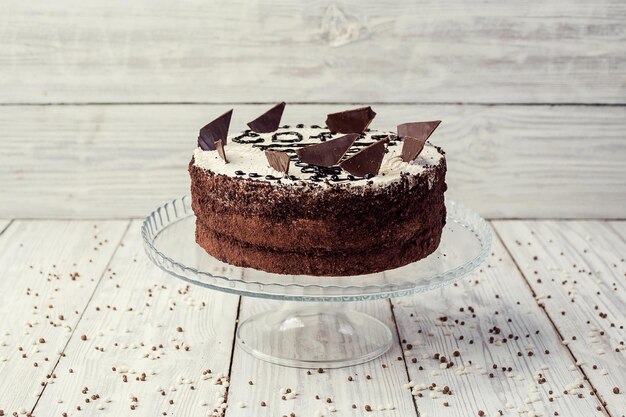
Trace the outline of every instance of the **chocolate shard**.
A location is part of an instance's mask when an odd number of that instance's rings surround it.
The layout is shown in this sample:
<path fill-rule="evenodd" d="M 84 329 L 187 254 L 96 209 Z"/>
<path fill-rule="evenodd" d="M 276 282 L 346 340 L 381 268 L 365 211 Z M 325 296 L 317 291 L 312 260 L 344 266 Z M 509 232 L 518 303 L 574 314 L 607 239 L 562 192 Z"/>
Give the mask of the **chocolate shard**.
<path fill-rule="evenodd" d="M 402 150 L 401 157 L 404 162 L 410 162 L 416 159 L 423 149 L 426 142 L 426 138 L 419 139 L 408 136 L 403 138 L 403 145 Z"/>
<path fill-rule="evenodd" d="M 199 131 L 198 144 L 203 150 L 216 150 L 215 141 L 221 140 L 224 146 L 227 142 L 228 132 L 233 111 L 233 108 L 206 125 Z"/>
<path fill-rule="evenodd" d="M 402 124 L 397 126 L 397 135 L 403 138 L 402 159 L 405 162 L 410 162 L 416 159 L 424 148 L 426 142 L 442 121 L 438 120 L 437 121 L 415 122 Z"/>
<path fill-rule="evenodd" d="M 378 174 L 385 152 L 385 144 L 391 139 L 388 137 L 369 145 L 345 160 L 340 165 L 340 167 L 355 176 L 359 177 L 374 176 Z"/>
<path fill-rule="evenodd" d="M 328 141 L 317 144 L 310 145 L 296 150 L 296 154 L 301 161 L 315 166 L 330 167 L 336 165 L 360 135 L 358 134 L 349 134 Z"/>
<path fill-rule="evenodd" d="M 288 173 L 290 161 L 289 155 L 284 152 L 273 151 L 267 150 L 264 153 L 271 167 L 276 170 L 284 173 Z"/>
<path fill-rule="evenodd" d="M 361 133 L 365 131 L 376 115 L 376 114 L 370 106 L 329 114 L 327 115 L 326 124 L 331 131 L 342 133 Z"/>
<path fill-rule="evenodd" d="M 224 161 L 226 163 L 230 162 L 227 159 L 225 154 L 223 142 L 220 140 L 218 140 L 214 142 L 216 149 L 219 155 Z"/>
<path fill-rule="evenodd" d="M 435 121 L 415 122 L 409 123 L 405 123 L 397 126 L 397 135 L 400 137 L 405 137 L 407 136 L 426 141 L 431 135 L 441 122 L 441 120 L 437 120 Z"/>
<path fill-rule="evenodd" d="M 281 119 L 286 103 L 282 102 L 273 107 L 251 122 L 247 123 L 250 129 L 257 133 L 269 133 L 277 130 L 280 124 Z"/>

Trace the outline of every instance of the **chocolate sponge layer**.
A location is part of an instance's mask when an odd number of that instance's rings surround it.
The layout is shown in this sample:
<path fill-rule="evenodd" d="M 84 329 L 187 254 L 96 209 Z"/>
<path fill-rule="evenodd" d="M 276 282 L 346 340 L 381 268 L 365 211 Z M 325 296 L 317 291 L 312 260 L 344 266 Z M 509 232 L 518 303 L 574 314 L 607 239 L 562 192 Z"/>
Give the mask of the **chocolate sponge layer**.
<path fill-rule="evenodd" d="M 418 176 L 405 176 L 391 185 L 355 187 L 333 185 L 325 188 L 305 183 L 291 185 L 220 175 L 195 166 L 192 160 L 189 166 L 191 181 L 192 207 L 196 215 L 196 242 L 211 255 L 222 261 L 239 266 L 250 267 L 276 273 L 328 276 L 355 275 L 377 272 L 402 266 L 426 257 L 436 249 L 439 243 L 446 216 L 444 201 L 446 163 L 443 157 L 438 165 L 429 167 Z"/>

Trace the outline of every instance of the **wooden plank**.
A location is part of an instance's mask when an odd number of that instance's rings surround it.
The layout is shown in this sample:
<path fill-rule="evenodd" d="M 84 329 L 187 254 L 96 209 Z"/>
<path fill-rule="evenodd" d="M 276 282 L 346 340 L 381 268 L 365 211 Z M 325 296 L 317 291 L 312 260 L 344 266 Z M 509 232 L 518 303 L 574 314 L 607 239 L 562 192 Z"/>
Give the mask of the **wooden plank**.
<path fill-rule="evenodd" d="M 598 390 L 597 395 L 604 401 L 611 416 L 621 416 L 626 408 L 625 382 L 626 378 L 626 345 L 626 307 L 626 264 L 624 260 L 626 244 L 606 222 L 590 221 L 563 222 L 551 221 L 516 221 L 512 222 L 497 222 L 496 227 L 533 290 L 537 302 L 541 305 L 555 325 L 564 341 L 593 386 Z M 621 394 L 613 394 L 614 387 L 620 388 Z"/>
<path fill-rule="evenodd" d="M 399 387 L 408 382 L 400 345 L 394 331 L 394 344 L 388 352 L 379 358 L 365 364 L 336 369 L 327 369 L 321 374 L 315 369 L 308 370 L 274 365 L 256 359 L 236 346 L 235 350 L 228 401 L 228 417 L 268 417 L 288 415 L 293 412 L 298 416 L 313 416 L 344 415 L 369 415 L 365 408 L 368 404 L 376 415 L 381 414 L 397 416 L 415 416 L 416 412 L 413 400 Z M 385 300 L 380 301 L 352 303 L 351 307 L 372 315 L 395 330 L 389 302 Z M 262 311 L 280 308 L 282 302 L 270 301 L 263 301 L 245 298 L 242 302 L 240 321 Z M 288 387 L 296 394 L 295 398 L 282 400 L 282 396 Z M 387 411 L 378 412 L 381 407 Z"/>
<path fill-rule="evenodd" d="M 0 325 L 0 408 L 6 416 L 23 411 L 31 411 L 61 354 L 84 310 L 127 226 L 128 221 L 70 222 L 48 221 L 15 221 L 0 237 L 0 315 L 3 319 Z"/>
<path fill-rule="evenodd" d="M 10 224 L 11 222 L 10 220 L 0 219 L 0 236 L 5 231 Z"/>
<path fill-rule="evenodd" d="M 315 102 L 404 102 L 623 103 L 626 96 L 626 8 L 622 0 L 602 0 L 592 3 L 579 0 L 556 0 L 539 5 L 485 0 L 424 1 L 417 3 L 348 0 L 317 2 L 282 0 L 271 5 L 235 0 L 211 4 L 198 0 L 181 3 L 170 0 L 128 2 L 115 0 L 96 6 L 77 0 L 20 2 L 1 0 L 0 35 L 1 101 L 6 103 L 77 102 L 269 102 L 280 100 Z"/>
<path fill-rule="evenodd" d="M 58 416 L 65 411 L 70 415 L 96 415 L 120 416 L 129 415 L 134 406 L 133 416 L 181 415 L 188 416 L 206 416 L 218 398 L 223 398 L 227 385 L 216 385 L 220 374 L 228 374 L 231 356 L 238 297 L 188 285 L 158 270 L 145 256 L 139 228 L 141 223 L 137 221 L 132 224 L 111 264 L 110 269 L 96 292 L 75 332 L 57 369 L 55 384 L 48 385 L 35 410 L 35 414 Z M 80 405 L 82 412 L 76 413 Z"/>
<path fill-rule="evenodd" d="M 416 398 L 418 410 L 422 416 L 480 416 L 482 411 L 486 417 L 506 415 L 547 416 L 604 416 L 598 398 L 589 395 L 591 388 L 560 341 L 550 322 L 533 300 L 531 293 L 500 241 L 494 238 L 493 252 L 481 269 L 469 279 L 428 294 L 419 294 L 411 298 L 393 300 L 400 337 L 403 341 L 410 378 L 417 384 L 411 389 Z M 444 394 L 446 385 L 453 394 Z M 441 364 L 442 360 L 453 365 Z"/>
<path fill-rule="evenodd" d="M 103 217 L 142 217 L 164 201 L 188 192 L 189 182 L 186 167 L 196 141 L 198 127 L 229 107 L 210 105 L 142 105 L 130 106 L 6 106 L 0 114 L 0 137 L 5 162 L 0 165 L 0 201 L 12 201 L 0 207 L 0 217 Z M 449 162 L 448 195 L 492 218 L 547 217 L 585 217 L 622 218 L 626 201 L 626 166 L 623 162 L 625 151 L 626 107 L 532 106 L 458 106 L 452 105 L 418 106 L 376 105 L 378 115 L 372 127 L 393 130 L 399 121 L 439 118 L 445 120 L 432 139 L 445 148 Z M 285 123 L 323 123 L 326 113 L 346 108 L 340 105 L 287 106 Z M 236 106 L 231 127 L 233 131 L 241 130 L 247 122 L 265 109 L 266 105 L 246 106 Z M 46 140 L 32 140 L 44 131 Z"/>
<path fill-rule="evenodd" d="M 616 230 L 618 234 L 622 237 L 622 239 L 626 240 L 626 221 L 611 221 L 613 222 L 609 222 L 610 226 Z"/>

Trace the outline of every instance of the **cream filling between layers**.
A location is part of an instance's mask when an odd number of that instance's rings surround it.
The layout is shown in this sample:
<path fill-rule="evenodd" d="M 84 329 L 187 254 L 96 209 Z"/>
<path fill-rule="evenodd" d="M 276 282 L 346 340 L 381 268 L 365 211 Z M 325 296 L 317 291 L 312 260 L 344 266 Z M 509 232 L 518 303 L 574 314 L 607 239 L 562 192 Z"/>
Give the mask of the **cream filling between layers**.
<path fill-rule="evenodd" d="M 247 178 L 257 181 L 263 181 L 277 184 L 276 180 L 267 180 L 265 176 L 281 177 L 281 184 L 289 184 L 298 183 L 303 180 L 310 184 L 314 184 L 321 187 L 336 186 L 362 187 L 366 185 L 371 186 L 384 186 L 400 180 L 402 174 L 417 175 L 425 171 L 427 166 L 438 165 L 444 156 L 431 144 L 427 143 L 420 155 L 412 162 L 403 162 L 401 158 L 402 142 L 397 142 L 395 146 L 388 146 L 388 151 L 384 156 L 378 175 L 368 179 L 360 178 L 350 181 L 327 181 L 315 182 L 309 179 L 313 174 L 309 172 L 304 172 L 291 161 L 288 175 L 296 178 L 291 180 L 283 173 L 275 170 L 269 166 L 263 150 L 248 143 L 238 143 L 233 141 L 239 134 L 228 136 L 225 152 L 229 163 L 225 163 L 220 157 L 216 151 L 205 151 L 198 147 L 194 150 L 194 166 L 227 176 Z M 329 129 L 299 128 L 279 128 L 276 132 L 258 135 L 265 141 L 256 145 L 266 145 L 275 144 L 290 145 L 289 143 L 273 142 L 272 138 L 276 133 L 299 132 L 304 140 L 294 143 L 298 145 L 320 143 L 320 139 L 310 137 L 325 132 Z M 389 132 L 371 131 L 366 133 L 365 137 L 357 141 L 375 141 L 371 135 L 389 134 Z M 429 177 L 429 186 L 432 187 L 434 179 Z M 250 173 L 258 174 L 258 177 L 249 177 Z M 342 134 L 334 134 L 333 138 L 342 136 Z M 341 176 L 345 177 L 349 173 L 343 172 Z M 243 172 L 245 175 L 237 175 L 236 172 Z"/>

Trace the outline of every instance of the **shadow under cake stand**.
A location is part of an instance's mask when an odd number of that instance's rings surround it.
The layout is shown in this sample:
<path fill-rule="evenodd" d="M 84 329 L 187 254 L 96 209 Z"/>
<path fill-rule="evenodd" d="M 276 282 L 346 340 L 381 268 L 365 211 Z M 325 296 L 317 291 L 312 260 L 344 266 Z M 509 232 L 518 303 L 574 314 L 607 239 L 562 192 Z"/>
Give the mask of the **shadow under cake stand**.
<path fill-rule="evenodd" d="M 221 262 L 207 254 L 195 241 L 195 216 L 191 208 L 191 198 L 188 196 L 168 202 L 154 211 L 144 220 L 141 231 L 147 255 L 158 267 L 172 275 L 193 284 L 215 290 L 246 296 L 285 301 L 279 309 L 254 315 L 241 323 L 237 328 L 236 341 L 240 347 L 260 359 L 285 366 L 315 368 L 334 368 L 358 364 L 371 360 L 383 354 L 391 347 L 393 340 L 392 331 L 375 317 L 346 308 L 349 302 L 399 297 L 442 287 L 466 276 L 480 265 L 488 255 L 492 238 L 490 226 L 477 214 L 450 199 L 446 201 L 447 221 L 438 249 L 427 258 L 400 268 L 368 275 L 336 277 L 273 274 L 250 268 L 237 267 Z"/>

